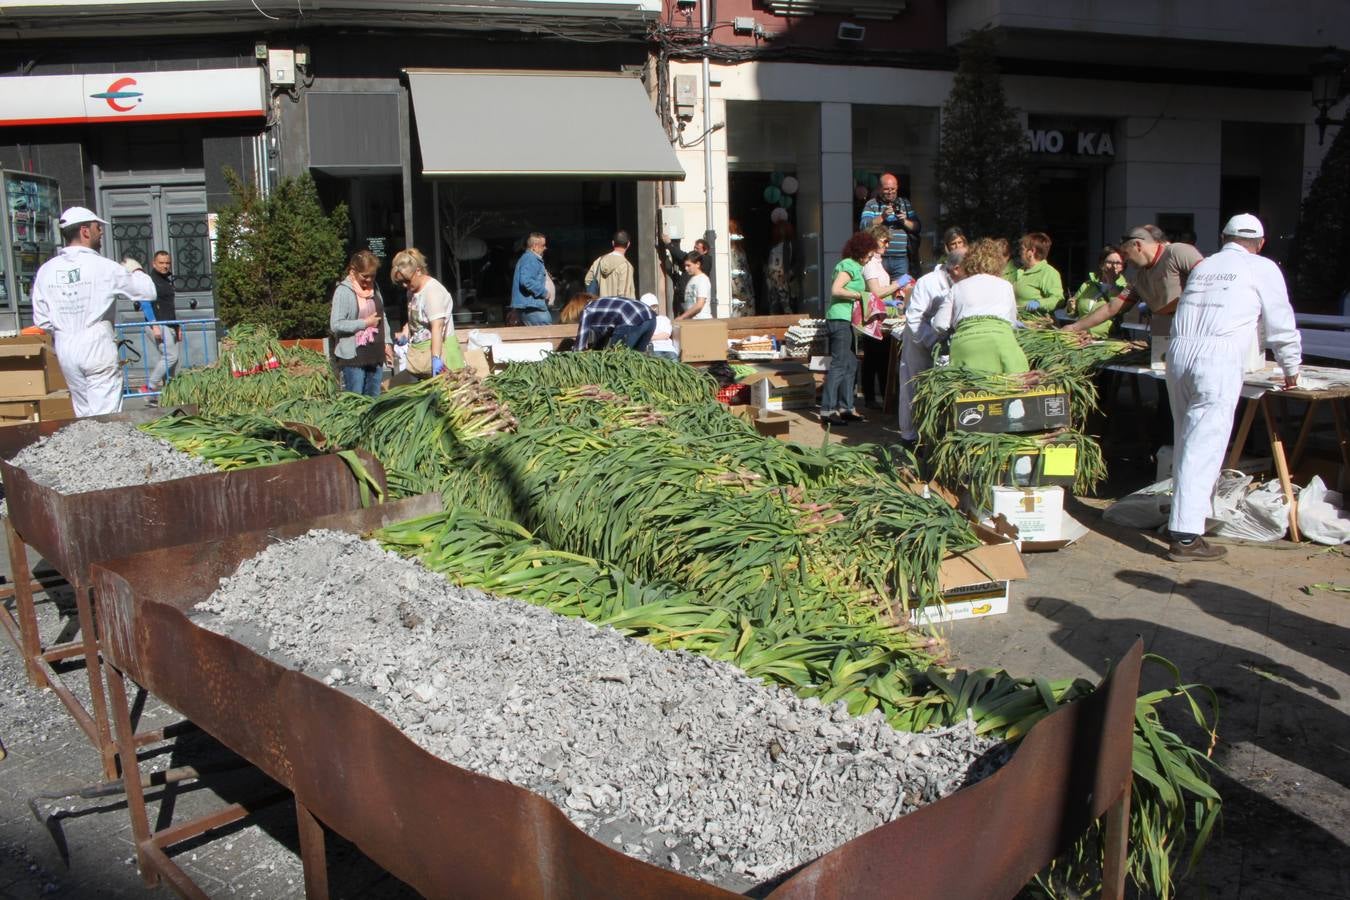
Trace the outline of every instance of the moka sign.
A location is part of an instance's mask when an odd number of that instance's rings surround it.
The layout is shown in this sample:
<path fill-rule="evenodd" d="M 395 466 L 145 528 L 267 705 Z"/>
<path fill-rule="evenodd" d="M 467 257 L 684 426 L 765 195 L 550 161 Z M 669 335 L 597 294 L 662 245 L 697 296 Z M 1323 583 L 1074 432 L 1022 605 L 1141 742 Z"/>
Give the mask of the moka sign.
<path fill-rule="evenodd" d="M 1115 154 L 1113 123 L 1108 121 L 1096 122 L 1074 122 L 1054 121 L 1029 117 L 1028 127 L 1025 133 L 1030 153 L 1042 156 L 1071 157 L 1097 159 L 1104 162 L 1113 159 Z"/>

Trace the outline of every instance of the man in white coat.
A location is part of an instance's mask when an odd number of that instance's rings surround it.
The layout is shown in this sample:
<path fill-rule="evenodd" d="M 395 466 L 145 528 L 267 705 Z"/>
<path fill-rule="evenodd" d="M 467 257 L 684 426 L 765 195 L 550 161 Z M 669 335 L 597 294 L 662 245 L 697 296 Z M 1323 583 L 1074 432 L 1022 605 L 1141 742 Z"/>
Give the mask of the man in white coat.
<path fill-rule="evenodd" d="M 1225 555 L 1225 548 L 1208 544 L 1202 536 L 1212 509 L 1212 497 L 1226 449 L 1250 347 L 1259 324 L 1264 328 L 1265 346 L 1271 348 L 1283 373 L 1285 387 L 1296 387 L 1301 359 L 1301 341 L 1281 271 L 1274 262 L 1258 254 L 1264 243 L 1264 227 L 1254 215 L 1240 214 L 1231 218 L 1223 229 L 1224 248 L 1196 265 L 1191 271 L 1173 319 L 1167 357 L 1167 385 L 1173 413 L 1176 444 L 1173 502 L 1169 522 L 1171 537 L 1168 557 L 1175 561 L 1215 560 Z"/>
<path fill-rule="evenodd" d="M 134 295 L 128 270 L 99 253 L 106 223 L 85 207 L 71 207 L 63 213 L 58 223 L 66 245 L 36 272 L 32 293 L 34 324 L 53 334 L 55 352 L 71 393 L 72 405 L 77 416 L 92 416 L 120 411 L 122 402 L 122 384 L 113 327 L 118 296 L 130 298 Z"/>
<path fill-rule="evenodd" d="M 932 350 L 939 337 L 931 325 L 933 315 L 960 276 L 960 267 L 965 250 L 951 250 L 942 265 L 919 278 L 913 289 L 904 313 L 905 323 L 894 329 L 893 336 L 901 341 L 897 378 L 898 424 L 902 440 L 912 444 L 918 437 L 912 409 L 915 386 L 912 379 L 933 366 Z"/>

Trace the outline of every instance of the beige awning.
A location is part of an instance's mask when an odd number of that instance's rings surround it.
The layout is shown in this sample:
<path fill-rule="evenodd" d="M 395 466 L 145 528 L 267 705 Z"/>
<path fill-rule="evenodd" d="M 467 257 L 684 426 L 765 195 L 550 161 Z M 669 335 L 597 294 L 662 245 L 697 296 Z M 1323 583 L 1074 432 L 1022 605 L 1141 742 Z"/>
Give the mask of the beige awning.
<path fill-rule="evenodd" d="M 605 179 L 683 180 L 684 174 L 641 81 L 635 76 L 611 73 L 542 71 L 444 70 L 409 69 L 408 74 L 422 160 L 422 175 L 455 177 L 510 176 L 563 176 Z"/>

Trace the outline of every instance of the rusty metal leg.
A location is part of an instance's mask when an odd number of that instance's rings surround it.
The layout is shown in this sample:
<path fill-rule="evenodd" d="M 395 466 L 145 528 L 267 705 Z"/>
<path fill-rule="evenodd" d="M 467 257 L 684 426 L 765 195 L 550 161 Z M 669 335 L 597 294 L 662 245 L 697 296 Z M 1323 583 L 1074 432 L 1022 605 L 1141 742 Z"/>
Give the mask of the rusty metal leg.
<path fill-rule="evenodd" d="M 111 781 L 119 776 L 117 764 L 117 748 L 112 738 L 104 689 L 101 661 L 92 607 L 93 601 L 91 589 L 82 583 L 75 583 L 73 587 L 75 594 L 87 675 L 90 687 L 90 709 L 94 723 L 94 742 L 102 758 L 105 777 Z"/>
<path fill-rule="evenodd" d="M 136 848 L 138 867 L 146 886 L 155 887 L 160 881 L 158 872 L 147 855 L 147 848 L 151 846 L 149 822 L 145 806 L 144 792 L 136 754 L 134 729 L 131 720 L 124 675 L 116 667 L 109 665 L 104 668 L 108 687 L 108 698 L 122 761 L 123 783 Z"/>
<path fill-rule="evenodd" d="M 1240 460 L 1242 452 L 1245 446 L 1260 403 L 1260 398 L 1248 399 L 1224 468 L 1234 469 Z"/>
<path fill-rule="evenodd" d="M 1266 394 L 1259 401 L 1270 439 L 1272 455 L 1281 486 L 1288 506 L 1289 530 L 1291 540 L 1295 542 L 1302 541 L 1297 522 L 1297 501 L 1293 492 L 1290 474 L 1285 455 L 1282 438 L 1265 401 Z"/>
<path fill-rule="evenodd" d="M 39 658 L 42 651 L 27 558 L 27 547 L 14 528 L 10 519 L 6 516 L 5 521 L 11 574 L 14 584 L 15 607 L 25 668 L 32 683 L 40 687 L 46 687 L 48 682 Z"/>
<path fill-rule="evenodd" d="M 328 900 L 329 895 L 326 859 L 324 826 L 313 815 L 297 798 L 295 802 L 301 854 L 303 866 L 307 900 Z"/>
<path fill-rule="evenodd" d="M 1350 467 L 1350 428 L 1347 424 L 1347 418 L 1344 407 L 1350 406 L 1350 402 L 1343 398 L 1331 401 L 1333 417 L 1337 433 L 1338 442 L 1341 459 L 1344 466 Z"/>
<path fill-rule="evenodd" d="M 1105 813 L 1105 828 L 1102 896 L 1103 900 L 1121 900 L 1124 896 L 1127 865 L 1130 814 L 1132 790 L 1132 782 L 1128 779 L 1122 797 Z"/>

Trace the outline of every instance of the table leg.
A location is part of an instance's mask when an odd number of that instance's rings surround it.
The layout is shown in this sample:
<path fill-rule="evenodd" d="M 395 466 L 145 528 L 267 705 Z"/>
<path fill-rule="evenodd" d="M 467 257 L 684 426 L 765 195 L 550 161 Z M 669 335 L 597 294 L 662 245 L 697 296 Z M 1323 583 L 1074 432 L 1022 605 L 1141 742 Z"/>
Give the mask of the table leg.
<path fill-rule="evenodd" d="M 1310 400 L 1307 404 L 1307 408 L 1294 446 L 1289 459 L 1291 469 L 1297 470 L 1303 456 L 1307 440 L 1311 432 L 1318 401 Z"/>
<path fill-rule="evenodd" d="M 1260 398 L 1247 399 L 1244 411 L 1226 463 L 1225 468 L 1232 469 L 1236 468 L 1246 444 L 1258 407 L 1262 404 Z"/>
<path fill-rule="evenodd" d="M 1332 401 L 1332 407 L 1333 417 L 1337 433 L 1341 459 L 1343 465 L 1350 467 L 1350 428 L 1347 424 L 1347 417 L 1345 411 L 1346 406 L 1350 405 L 1350 401 L 1345 398 L 1340 398 Z"/>
<path fill-rule="evenodd" d="M 1290 540 L 1297 542 L 1301 541 L 1297 520 L 1297 502 L 1294 495 L 1289 470 L 1285 456 L 1283 442 L 1272 416 L 1267 401 L 1268 393 L 1255 402 L 1259 403 L 1266 424 L 1271 445 L 1272 455 L 1281 486 L 1288 506 Z"/>

